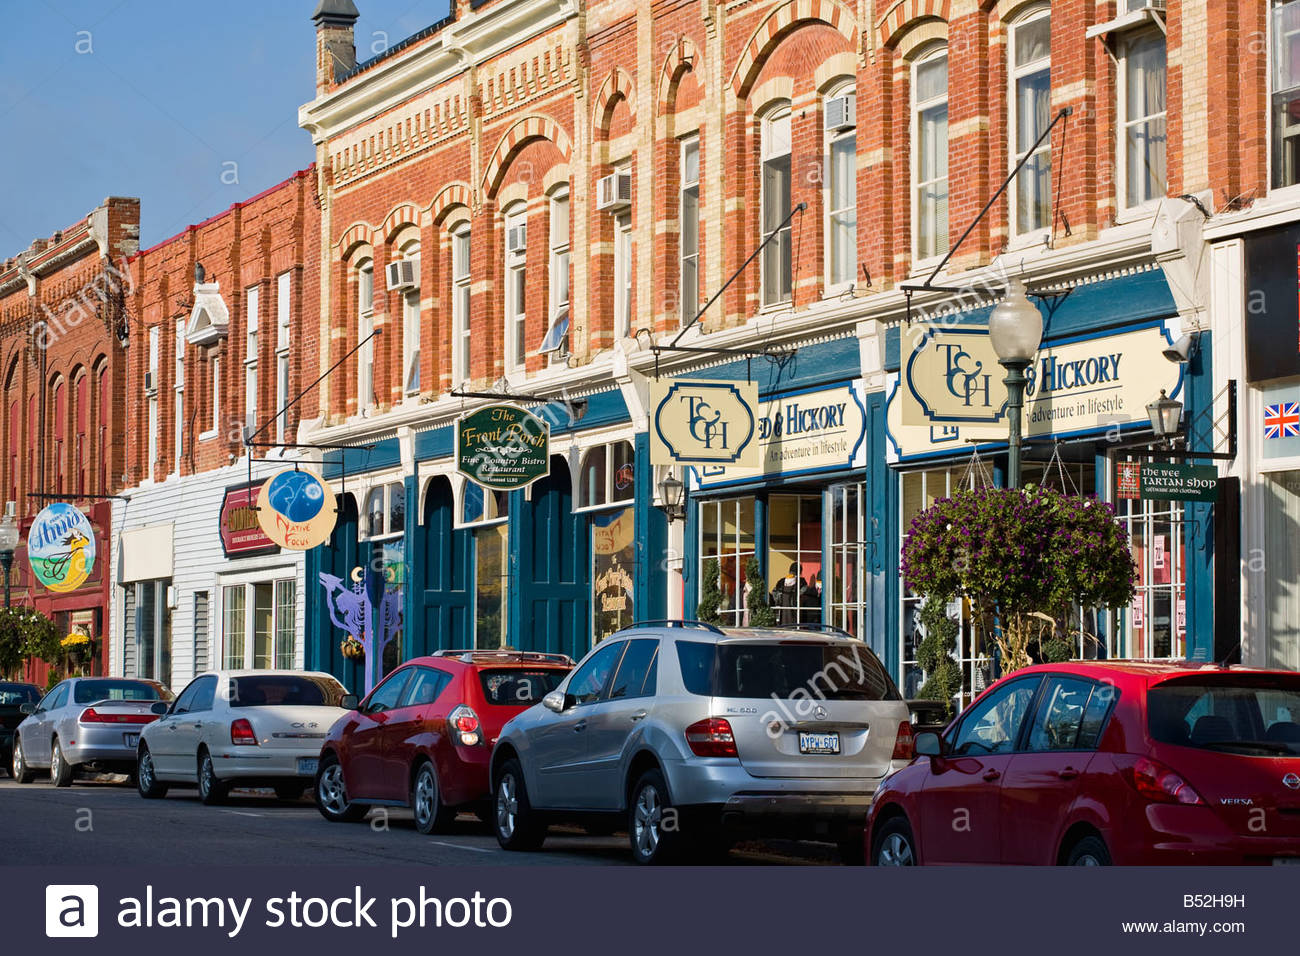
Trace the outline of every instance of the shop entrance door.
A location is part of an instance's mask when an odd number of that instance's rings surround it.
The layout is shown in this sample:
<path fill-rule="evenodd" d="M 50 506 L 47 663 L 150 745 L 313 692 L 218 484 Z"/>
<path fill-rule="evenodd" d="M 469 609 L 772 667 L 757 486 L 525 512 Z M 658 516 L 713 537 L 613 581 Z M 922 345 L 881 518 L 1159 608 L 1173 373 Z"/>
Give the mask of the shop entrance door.
<path fill-rule="evenodd" d="M 526 650 L 566 653 L 578 660 L 591 647 L 590 574 L 590 540 L 586 523 L 573 514 L 573 488 L 568 466 L 563 458 L 552 456 L 549 475 L 532 486 L 518 526 L 522 539 L 516 552 L 518 563 L 517 580 L 521 583 L 520 620 L 511 630 L 517 647 Z"/>
<path fill-rule="evenodd" d="M 410 656 L 427 654 L 439 649 L 470 647 L 472 642 L 470 623 L 471 596 L 468 583 L 472 559 L 469 532 L 454 528 L 454 500 L 451 486 L 447 478 L 440 476 L 432 479 L 427 490 L 417 546 L 420 558 L 416 563 L 423 576 L 416 594 L 416 614 L 423 624 L 418 633 L 409 635 L 414 641 Z"/>

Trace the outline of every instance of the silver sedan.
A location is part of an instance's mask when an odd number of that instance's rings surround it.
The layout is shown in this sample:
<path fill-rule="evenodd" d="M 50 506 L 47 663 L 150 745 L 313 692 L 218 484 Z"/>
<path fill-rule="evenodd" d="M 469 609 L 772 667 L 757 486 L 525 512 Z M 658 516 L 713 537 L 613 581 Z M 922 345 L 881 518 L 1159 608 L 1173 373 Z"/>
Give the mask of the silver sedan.
<path fill-rule="evenodd" d="M 158 718 L 152 706 L 160 701 L 170 701 L 173 695 L 157 681 L 101 677 L 79 677 L 61 681 L 36 704 L 23 704 L 22 711 L 27 715 L 15 732 L 12 761 L 12 776 L 20 783 L 31 783 L 38 770 L 47 770 L 54 786 L 68 787 L 79 769 L 135 774 L 136 754 L 142 727 Z"/>

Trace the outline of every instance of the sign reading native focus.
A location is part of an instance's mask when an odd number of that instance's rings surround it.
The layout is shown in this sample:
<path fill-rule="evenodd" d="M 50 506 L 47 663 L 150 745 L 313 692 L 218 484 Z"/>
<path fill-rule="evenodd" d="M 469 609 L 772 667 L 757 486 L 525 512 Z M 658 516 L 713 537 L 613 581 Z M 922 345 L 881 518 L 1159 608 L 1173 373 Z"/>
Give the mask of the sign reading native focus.
<path fill-rule="evenodd" d="M 652 465 L 674 465 L 721 466 L 758 469 L 760 460 L 758 434 L 758 391 L 756 383 L 718 380 L 692 381 L 678 380 L 652 381 L 650 392 L 650 449 Z"/>
<path fill-rule="evenodd" d="M 85 515 L 73 505 L 65 502 L 54 502 L 38 512 L 29 530 L 27 544 L 29 561 L 36 579 L 46 588 L 57 593 L 66 593 L 77 589 L 89 578 L 96 556 L 95 538 L 93 529 Z"/>
<path fill-rule="evenodd" d="M 306 467 L 284 469 L 267 480 L 258 496 L 258 521 L 262 530 L 273 543 L 289 550 L 307 551 L 325 542 L 331 537 L 337 517 L 332 494 L 319 475 Z"/>
<path fill-rule="evenodd" d="M 483 487 L 507 491 L 523 488 L 549 474 L 549 424 L 525 409 L 507 405 L 492 405 L 462 417 L 456 423 L 456 462 L 460 472 Z"/>
<path fill-rule="evenodd" d="M 1177 463 L 1129 462 L 1116 462 L 1116 495 L 1117 499 L 1215 502 L 1217 495 L 1218 474 L 1216 467 Z"/>
<path fill-rule="evenodd" d="M 278 546 L 261 528 L 257 503 L 261 487 L 259 483 L 228 488 L 224 495 L 219 516 L 219 533 L 225 557 L 258 555 L 278 551 Z"/>

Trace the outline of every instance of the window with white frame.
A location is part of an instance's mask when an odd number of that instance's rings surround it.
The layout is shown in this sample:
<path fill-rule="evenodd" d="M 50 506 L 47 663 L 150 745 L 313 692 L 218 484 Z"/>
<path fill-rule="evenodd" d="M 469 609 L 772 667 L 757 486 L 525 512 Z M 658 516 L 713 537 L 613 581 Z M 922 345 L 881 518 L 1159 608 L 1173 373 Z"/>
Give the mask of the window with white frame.
<path fill-rule="evenodd" d="M 474 548 L 473 569 L 475 598 L 473 626 L 473 647 L 480 649 L 499 648 L 506 643 L 508 631 L 508 580 L 510 559 L 508 514 L 509 496 L 507 492 L 485 488 L 471 481 L 465 481 L 462 487 L 458 526 L 470 528 Z"/>
<path fill-rule="evenodd" d="M 526 209 L 523 203 L 517 203 L 506 212 L 505 221 L 506 247 L 504 267 L 505 277 L 506 366 L 508 371 L 518 371 L 523 369 L 526 359 L 526 329 L 527 277 L 526 262 L 527 240 L 527 222 Z"/>
<path fill-rule="evenodd" d="M 633 277 L 634 273 L 633 258 L 632 221 L 630 212 L 625 212 L 614 218 L 614 331 L 616 339 L 631 335 L 632 321 Z"/>
<path fill-rule="evenodd" d="M 1273 1 L 1270 20 L 1270 65 L 1272 186 L 1277 188 L 1300 184 L 1300 0 Z"/>
<path fill-rule="evenodd" d="M 1050 224 L 1051 143 L 1049 137 L 1035 149 L 1034 145 L 1051 122 L 1050 59 L 1051 20 L 1049 6 L 1045 4 L 1031 10 L 1011 25 L 1009 46 L 1011 166 L 1028 156 L 1024 166 L 1019 172 L 1012 193 L 1014 233 L 1025 234 L 1048 228 Z"/>
<path fill-rule="evenodd" d="M 176 324 L 174 344 L 174 429 L 173 470 L 175 474 L 180 474 L 184 451 L 185 435 L 185 333 L 186 321 L 183 317 Z"/>
<path fill-rule="evenodd" d="M 761 190 L 761 240 L 771 239 L 763 249 L 761 260 L 762 305 L 767 306 L 791 301 L 792 286 L 791 228 L 788 220 L 791 210 L 791 108 L 786 104 L 772 110 L 762 121 L 761 144 L 762 169 Z"/>
<path fill-rule="evenodd" d="M 366 508 L 361 536 L 370 539 L 402 534 L 405 527 L 405 486 L 400 480 L 372 487 L 366 497 Z"/>
<path fill-rule="evenodd" d="M 918 261 L 945 255 L 949 248 L 948 191 L 948 59 L 946 47 L 940 46 L 918 58 L 912 68 L 913 121 L 914 255 Z"/>
<path fill-rule="evenodd" d="M 550 324 L 554 324 L 561 316 L 568 314 L 570 305 L 570 205 L 568 188 L 560 188 L 552 194 L 550 204 L 550 248 L 548 281 L 550 305 Z"/>
<path fill-rule="evenodd" d="M 288 424 L 287 406 L 289 401 L 290 377 L 291 364 L 290 359 L 292 312 L 292 276 L 289 271 L 277 276 L 276 367 L 276 421 L 275 434 L 277 443 L 284 443 Z"/>
<path fill-rule="evenodd" d="M 403 370 L 404 393 L 408 396 L 418 395 L 420 391 L 421 331 L 419 276 L 420 247 L 418 241 L 411 241 L 400 247 L 403 259 L 412 261 L 416 280 L 415 288 L 406 290 L 402 298 L 403 316 Z"/>
<path fill-rule="evenodd" d="M 680 277 L 680 320 L 683 324 L 694 318 L 699 308 L 699 140 L 696 135 L 682 141 L 680 147 L 680 220 L 679 235 Z"/>
<path fill-rule="evenodd" d="M 222 586 L 223 666 L 228 669 L 293 669 L 296 659 L 296 580 L 292 577 L 230 584 Z"/>
<path fill-rule="evenodd" d="M 358 336 L 357 342 L 361 343 L 357 353 L 357 411 L 364 411 L 374 404 L 374 342 L 370 337 L 373 332 L 373 310 L 374 302 L 373 261 L 364 259 L 357 266 Z"/>
<path fill-rule="evenodd" d="M 1149 29 L 1122 38 L 1119 45 L 1122 84 L 1118 106 L 1120 134 L 1120 164 L 1123 187 L 1122 203 L 1125 208 L 1134 208 L 1161 198 L 1167 187 L 1166 158 L 1166 38 L 1161 29 Z"/>
<path fill-rule="evenodd" d="M 149 328 L 148 339 L 149 346 L 148 363 L 148 374 L 145 387 L 148 409 L 148 435 L 146 471 L 146 477 L 153 479 L 159 453 L 159 405 L 158 392 L 160 361 L 160 338 L 161 328 L 156 325 Z"/>
<path fill-rule="evenodd" d="M 829 287 L 842 287 L 854 282 L 857 261 L 856 184 L 856 121 L 854 113 L 856 98 L 853 84 L 834 88 L 825 99 L 827 118 L 826 138 L 827 168 L 825 172 L 825 203 L 827 226 L 827 282 Z"/>
<path fill-rule="evenodd" d="M 600 508 L 633 500 L 635 475 L 634 448 L 630 441 L 619 441 L 595 446 L 588 450 L 583 457 L 580 472 L 577 509 Z"/>
<path fill-rule="evenodd" d="M 258 401 L 257 397 L 259 344 L 258 340 L 259 304 L 259 289 L 255 286 L 246 290 L 246 343 L 244 360 L 245 380 L 245 426 L 250 430 L 257 428 Z"/>
<path fill-rule="evenodd" d="M 213 355 L 211 362 L 211 378 L 212 382 L 211 395 L 211 416 L 210 435 L 216 435 L 221 428 L 222 406 L 221 377 L 221 364 L 219 356 Z"/>
<path fill-rule="evenodd" d="M 470 274 L 470 231 L 467 223 L 457 228 L 452 237 L 452 377 L 454 386 L 465 382 L 470 376 L 471 345 L 470 328 L 471 285 Z"/>

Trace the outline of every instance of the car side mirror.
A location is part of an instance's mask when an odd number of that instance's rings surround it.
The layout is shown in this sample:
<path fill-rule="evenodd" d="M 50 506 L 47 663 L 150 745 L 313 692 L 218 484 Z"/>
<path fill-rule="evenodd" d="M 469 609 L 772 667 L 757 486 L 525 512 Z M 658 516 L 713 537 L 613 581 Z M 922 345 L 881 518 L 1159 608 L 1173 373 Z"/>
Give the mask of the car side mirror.
<path fill-rule="evenodd" d="M 544 697 L 542 703 L 545 708 L 555 713 L 563 713 L 569 703 L 570 699 L 569 695 L 557 690 L 549 693 Z"/>
<path fill-rule="evenodd" d="M 944 749 L 942 738 L 937 734 L 930 732 L 923 732 L 916 736 L 914 742 L 914 751 L 918 756 L 939 757 L 943 755 Z"/>
<path fill-rule="evenodd" d="M 170 711 L 171 706 L 168 702 L 162 701 L 158 701 L 151 704 L 150 709 L 151 713 L 160 716 L 166 715 Z"/>
<path fill-rule="evenodd" d="M 20 713 L 26 715 L 31 715 L 38 712 L 37 705 L 29 702 L 21 704 L 19 708 Z"/>
<path fill-rule="evenodd" d="M 341 699 L 340 706 L 346 710 L 356 710 L 359 705 L 359 700 L 356 694 L 345 694 Z"/>

